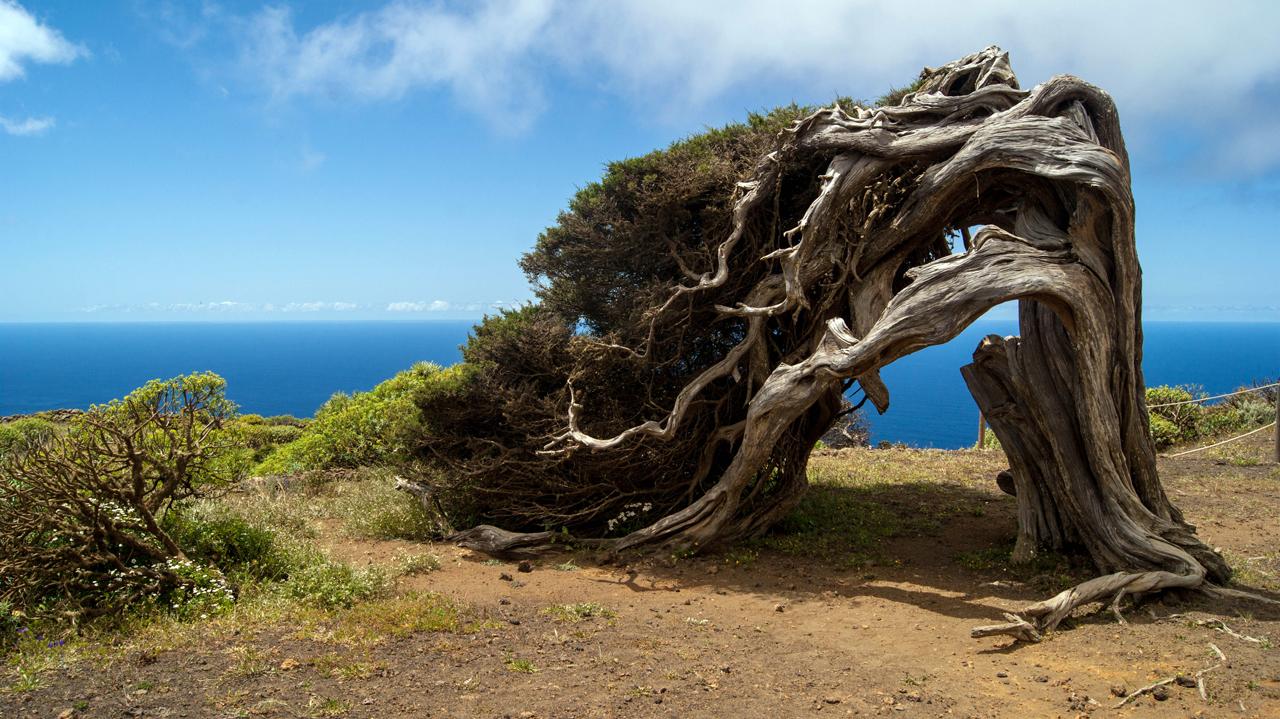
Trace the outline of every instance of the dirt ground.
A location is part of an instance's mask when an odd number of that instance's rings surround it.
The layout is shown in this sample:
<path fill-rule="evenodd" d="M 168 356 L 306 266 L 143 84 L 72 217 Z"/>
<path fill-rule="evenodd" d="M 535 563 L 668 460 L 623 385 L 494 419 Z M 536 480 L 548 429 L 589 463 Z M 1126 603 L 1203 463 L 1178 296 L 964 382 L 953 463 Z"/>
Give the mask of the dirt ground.
<path fill-rule="evenodd" d="M 856 562 L 828 551 L 822 541 L 768 542 L 695 559 L 653 554 L 624 565 L 603 565 L 582 554 L 534 560 L 529 572 L 445 544 L 429 547 L 443 561 L 440 570 L 403 580 L 377 620 L 389 630 L 348 631 L 371 611 L 272 621 L 256 626 L 192 625 L 162 647 L 124 640 L 99 659 L 66 663 L 32 691 L 0 694 L 0 716 L 9 717 L 704 717 L 912 716 L 923 717 L 1225 717 L 1280 717 L 1280 609 L 1260 604 L 1173 596 L 1126 610 L 1127 626 L 1105 611 L 1083 612 L 1041 644 L 1015 646 L 1006 639 L 971 640 L 967 632 L 1083 576 L 1078 569 L 1051 568 L 1036 577 L 1010 570 L 992 548 L 1008 545 L 1014 530 L 1013 501 L 997 490 L 991 476 L 1002 467 L 999 452 L 853 450 L 817 456 L 818 492 L 849 501 L 894 527 Z M 1239 567 L 1241 584 L 1276 598 L 1280 584 L 1280 467 L 1265 461 L 1271 440 L 1268 434 L 1241 448 L 1160 461 L 1166 487 L 1200 533 Z M 410 543 L 334 539 L 331 552 L 358 563 L 388 563 Z M 1217 665 L 1203 674 L 1208 699 L 1176 682 L 1114 710 L 1120 693 Z M 871 476 L 885 463 L 911 468 L 905 481 L 848 487 L 833 479 L 852 466 Z M 458 611 L 461 623 L 424 621 L 419 608 L 436 605 Z"/>

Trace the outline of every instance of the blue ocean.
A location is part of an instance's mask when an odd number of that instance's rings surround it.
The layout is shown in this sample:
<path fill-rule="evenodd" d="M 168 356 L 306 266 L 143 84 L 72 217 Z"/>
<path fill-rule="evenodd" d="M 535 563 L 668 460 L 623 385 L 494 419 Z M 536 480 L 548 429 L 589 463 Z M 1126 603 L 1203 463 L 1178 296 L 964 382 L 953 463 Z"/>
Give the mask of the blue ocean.
<path fill-rule="evenodd" d="M 471 326 L 471 321 L 424 321 L 418 322 L 172 323 L 0 324 L 0 416 L 60 408 L 81 408 L 122 396 L 148 380 L 211 369 L 227 379 L 231 398 L 246 412 L 310 416 L 333 393 L 365 390 L 419 360 L 447 364 L 457 361 Z M 870 411 L 873 441 L 901 442 L 920 447 L 957 448 L 974 443 L 979 414 L 958 372 L 983 335 L 1016 333 L 1015 321 L 981 320 L 950 343 L 921 351 L 884 368 L 882 375 L 891 392 L 891 409 L 881 417 Z M 1198 384 L 1211 393 L 1227 392 L 1249 381 L 1280 375 L 1280 323 L 1182 323 L 1150 322 L 1145 325 L 1144 373 L 1148 384 Z"/>

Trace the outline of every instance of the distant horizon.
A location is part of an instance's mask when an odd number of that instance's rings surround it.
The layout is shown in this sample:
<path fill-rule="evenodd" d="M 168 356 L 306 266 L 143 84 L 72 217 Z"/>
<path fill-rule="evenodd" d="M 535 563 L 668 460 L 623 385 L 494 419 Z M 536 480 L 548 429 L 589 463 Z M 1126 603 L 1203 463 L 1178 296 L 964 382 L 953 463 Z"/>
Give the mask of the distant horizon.
<path fill-rule="evenodd" d="M 302 318 L 278 319 L 273 318 L 215 319 L 118 319 L 100 320 L 78 319 L 40 320 L 0 320 L 0 325 L 161 325 L 167 324 L 182 325 L 289 324 L 353 324 L 366 323 L 399 324 L 449 322 L 456 323 L 466 322 L 477 323 L 483 320 L 485 315 L 470 317 L 402 318 Z M 1280 319 L 1269 318 L 1248 320 L 1221 318 L 1197 319 L 1143 318 L 1142 323 L 1183 324 L 1280 324 Z M 973 322 L 1017 322 L 1017 316 L 988 317 L 983 316 Z"/>

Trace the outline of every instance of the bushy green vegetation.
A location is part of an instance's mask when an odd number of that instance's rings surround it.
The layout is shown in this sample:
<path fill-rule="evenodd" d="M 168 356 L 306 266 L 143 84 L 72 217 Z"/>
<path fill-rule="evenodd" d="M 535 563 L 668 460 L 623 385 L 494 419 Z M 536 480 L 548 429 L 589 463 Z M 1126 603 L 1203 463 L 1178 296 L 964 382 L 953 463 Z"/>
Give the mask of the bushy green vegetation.
<path fill-rule="evenodd" d="M 441 530 L 436 517 L 424 509 L 416 498 L 395 489 L 388 473 L 374 471 L 371 478 L 341 483 L 337 488 L 336 512 L 344 518 L 347 531 L 357 537 L 390 540 L 398 539 L 422 541 L 441 537 Z"/>
<path fill-rule="evenodd" d="M 0 423 L 0 457 L 10 454 L 24 452 L 52 439 L 57 431 L 56 424 L 43 419 L 31 417 L 18 419 L 10 422 Z"/>
<path fill-rule="evenodd" d="M 420 363 L 381 383 L 370 391 L 351 394 L 339 393 L 326 402 L 304 428 L 288 425 L 266 425 L 274 437 L 293 435 L 291 441 L 275 448 L 256 466 L 255 473 L 266 475 L 292 474 L 307 470 L 380 465 L 410 460 L 411 448 L 421 434 L 431 430 L 415 405 L 424 397 L 454 391 L 469 375 L 465 363 L 446 368 L 428 363 Z"/>
<path fill-rule="evenodd" d="M 1150 431 L 1157 450 L 1202 439 L 1209 439 L 1249 430 L 1273 421 L 1275 416 L 1275 394 L 1267 391 L 1252 392 L 1236 395 L 1212 404 L 1190 402 L 1208 395 L 1199 388 L 1192 386 L 1159 386 L 1146 389 L 1146 402 L 1149 408 Z M 1270 379 L 1249 385 L 1255 387 L 1271 383 Z"/>
<path fill-rule="evenodd" d="M 204 373 L 151 382 L 123 398 L 57 424 L 36 418 L 0 424 L 0 647 L 9 647 L 32 626 L 54 635 L 93 621 L 116 621 L 160 614 L 182 622 L 207 618 L 230 610 L 241 596 L 275 595 L 316 607 L 344 607 L 378 594 L 387 584 L 388 576 L 376 571 L 355 570 L 320 551 L 299 497 L 276 500 L 263 493 L 252 500 L 223 491 L 247 475 L 254 453 L 299 436 L 303 430 L 293 418 L 238 417 L 225 395 L 225 382 L 214 374 Z M 414 500 L 368 478 L 354 483 L 346 511 L 359 508 L 373 531 L 383 536 L 423 536 Z M 405 557 L 401 573 L 423 573 L 439 565 L 433 556 Z M 317 482 L 298 482 L 302 492 L 321 491 Z"/>

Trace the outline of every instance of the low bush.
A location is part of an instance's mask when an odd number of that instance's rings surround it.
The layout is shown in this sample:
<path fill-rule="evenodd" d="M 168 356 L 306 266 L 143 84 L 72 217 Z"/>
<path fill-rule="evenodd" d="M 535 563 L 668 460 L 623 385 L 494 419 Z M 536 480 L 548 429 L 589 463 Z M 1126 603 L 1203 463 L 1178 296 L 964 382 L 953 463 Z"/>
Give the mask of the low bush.
<path fill-rule="evenodd" d="M 410 456 L 408 444 L 424 430 L 421 414 L 416 409 L 416 399 L 434 392 L 446 391 L 465 380 L 468 371 L 465 364 L 444 368 L 428 363 L 420 363 L 367 391 L 353 394 L 336 394 L 320 408 L 315 417 L 295 439 L 271 452 L 255 470 L 257 474 L 272 475 L 291 474 L 307 470 L 380 465 L 408 460 Z"/>
<path fill-rule="evenodd" d="M 201 586 L 186 564 L 176 565 L 183 555 L 181 547 L 161 525 L 166 508 L 231 482 L 243 473 L 237 447 L 224 428 L 234 415 L 234 405 L 225 398 L 225 382 L 214 374 L 204 373 L 151 382 L 120 400 L 94 407 L 69 422 L 68 426 L 21 452 L 9 452 L 0 458 L 0 598 L 29 613 L 54 613 L 87 616 L 116 612 L 137 600 L 182 591 L 193 592 Z"/>
<path fill-rule="evenodd" d="M 37 418 L 24 418 L 0 424 L 0 457 L 14 453 L 24 452 L 52 439 L 56 435 L 57 428 L 55 424 L 46 420 Z"/>
<path fill-rule="evenodd" d="M 1161 386 L 1147 389 L 1146 399 L 1148 404 L 1151 434 L 1158 450 L 1204 438 L 1214 438 L 1256 428 L 1274 420 L 1275 408 L 1270 390 L 1237 394 L 1213 404 L 1186 403 L 1207 395 L 1196 387 L 1184 386 L 1177 387 Z M 1267 379 L 1247 387 L 1241 387 L 1237 391 L 1270 384 Z"/>
<path fill-rule="evenodd" d="M 254 521 L 223 503 L 213 502 L 197 502 L 167 513 L 163 525 L 189 558 L 215 567 L 236 580 L 282 581 L 301 568 L 320 561 L 319 553 L 301 544 L 295 539 L 282 536 L 278 530 L 258 521 Z"/>
<path fill-rule="evenodd" d="M 323 609 L 344 608 L 350 607 L 358 601 L 369 598 L 383 591 L 387 585 L 387 578 L 375 568 L 357 570 L 346 564 L 326 561 L 302 568 L 289 578 L 287 585 L 288 593 L 294 598 Z"/>
<path fill-rule="evenodd" d="M 398 539 L 422 541 L 440 537 L 441 531 L 435 517 L 424 509 L 417 499 L 394 488 L 389 477 L 377 477 L 340 485 L 336 509 L 342 518 L 348 531 L 358 537 L 389 540 Z"/>

